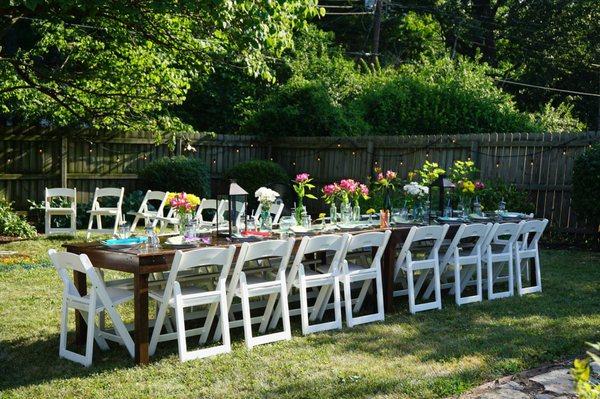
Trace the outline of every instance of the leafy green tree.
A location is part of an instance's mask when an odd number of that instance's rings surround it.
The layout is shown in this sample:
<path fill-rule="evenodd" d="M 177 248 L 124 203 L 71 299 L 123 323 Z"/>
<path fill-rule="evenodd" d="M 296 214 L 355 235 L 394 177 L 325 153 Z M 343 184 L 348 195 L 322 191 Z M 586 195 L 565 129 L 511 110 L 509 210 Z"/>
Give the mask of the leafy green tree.
<path fill-rule="evenodd" d="M 121 1 L 101 0 L 90 2 L 67 0 L 1 0 L 2 15 L 0 21 L 0 114 L 11 124 L 39 123 L 40 119 L 53 126 L 90 127 L 100 130 L 149 129 L 162 132 L 179 131 L 189 128 L 171 113 L 171 106 L 183 103 L 191 80 L 205 75 L 217 65 L 232 64 L 253 76 L 273 81 L 273 75 L 268 61 L 293 45 L 293 31 L 306 26 L 306 19 L 318 14 L 317 0 L 295 0 L 260 2 L 248 0 L 230 0 L 209 2 L 144 0 L 140 1 Z"/>

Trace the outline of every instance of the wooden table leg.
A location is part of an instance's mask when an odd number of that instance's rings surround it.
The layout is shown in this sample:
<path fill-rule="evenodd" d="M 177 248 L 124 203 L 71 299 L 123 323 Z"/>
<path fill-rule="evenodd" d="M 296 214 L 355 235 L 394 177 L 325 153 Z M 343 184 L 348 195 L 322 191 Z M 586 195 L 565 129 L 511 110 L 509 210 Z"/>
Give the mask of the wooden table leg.
<path fill-rule="evenodd" d="M 396 249 L 402 238 L 401 232 L 393 230 L 383 255 L 382 264 L 382 271 L 384 294 L 384 304 L 385 312 L 390 314 L 394 309 L 393 297 L 394 287 L 394 271 L 396 256 Z"/>
<path fill-rule="evenodd" d="M 75 315 L 75 341 L 76 345 L 80 346 L 85 345 L 86 341 L 87 327 L 84 319 L 80 312 L 76 310 Z M 83 296 L 87 295 L 87 289 L 86 274 L 75 270 L 73 271 L 74 279 L 74 284 L 80 295 Z"/>
<path fill-rule="evenodd" d="M 140 274 L 136 273 L 134 276 L 134 320 L 135 330 L 134 334 L 135 354 L 135 362 L 140 365 L 149 363 L 149 356 L 148 352 L 149 342 L 149 335 L 148 300 L 148 274 Z"/>

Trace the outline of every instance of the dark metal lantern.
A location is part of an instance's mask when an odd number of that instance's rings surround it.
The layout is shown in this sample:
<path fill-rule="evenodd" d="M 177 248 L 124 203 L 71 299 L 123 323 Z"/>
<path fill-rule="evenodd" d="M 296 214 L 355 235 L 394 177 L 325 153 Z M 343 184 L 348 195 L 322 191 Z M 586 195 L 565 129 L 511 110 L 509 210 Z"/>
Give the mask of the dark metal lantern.
<path fill-rule="evenodd" d="M 450 191 L 456 188 L 455 184 L 448 178 L 443 173 L 434 181 L 430 187 L 429 198 L 431 204 L 433 209 L 432 194 L 432 188 L 437 186 L 438 190 L 438 208 L 440 212 L 444 212 L 445 203 L 445 199 L 446 191 Z"/>
<path fill-rule="evenodd" d="M 230 180 L 229 190 L 227 195 L 220 195 L 217 199 L 219 204 L 225 199 L 227 202 L 227 217 L 225 218 L 228 223 L 228 227 L 224 230 L 220 227 L 219 212 L 217 210 L 217 218 L 216 222 L 217 226 L 217 236 L 229 237 L 231 238 L 236 230 L 239 232 L 247 230 L 246 218 L 247 212 L 247 198 L 248 194 L 242 187 L 237 184 L 235 180 Z"/>

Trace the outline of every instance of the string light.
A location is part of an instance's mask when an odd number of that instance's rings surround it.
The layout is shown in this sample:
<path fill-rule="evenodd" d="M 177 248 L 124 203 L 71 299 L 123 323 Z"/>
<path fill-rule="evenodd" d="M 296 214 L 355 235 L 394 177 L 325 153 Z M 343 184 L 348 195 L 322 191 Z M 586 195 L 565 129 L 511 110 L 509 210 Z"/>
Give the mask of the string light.
<path fill-rule="evenodd" d="M 533 166 L 534 165 L 534 161 L 532 158 L 530 161 L 530 166 Z"/>
<path fill-rule="evenodd" d="M 496 164 L 496 168 L 499 168 L 500 167 L 500 163 L 497 159 Z"/>
<path fill-rule="evenodd" d="M 144 160 L 147 160 L 147 156 L 145 154 L 143 157 Z"/>
<path fill-rule="evenodd" d="M 293 160 L 292 165 L 295 166 L 296 164 L 295 160 L 294 162 Z"/>
<path fill-rule="evenodd" d="M 467 161 L 471 161 L 471 157 L 469 157 L 468 156 Z"/>
<path fill-rule="evenodd" d="M 216 164 L 216 159 L 213 159 L 212 163 L 215 164 Z"/>
<path fill-rule="evenodd" d="M 566 155 L 567 152 L 566 149 L 567 148 L 563 149 L 562 154 L 565 155 Z"/>
<path fill-rule="evenodd" d="M 429 151 L 426 151 L 425 156 L 427 159 L 429 156 Z"/>
<path fill-rule="evenodd" d="M 273 157 L 270 157 L 270 161 L 273 161 Z"/>
<path fill-rule="evenodd" d="M 236 153 L 239 153 L 240 151 L 240 149 L 238 148 L 236 148 Z"/>
<path fill-rule="evenodd" d="M 592 142 L 589 142 L 588 144 L 588 148 L 591 148 L 592 146 Z"/>
<path fill-rule="evenodd" d="M 400 162 L 400 166 L 403 166 L 404 164 L 403 160 L 401 158 Z"/>
<path fill-rule="evenodd" d="M 252 144 L 251 142 L 250 147 L 253 148 L 254 146 L 253 142 Z"/>
<path fill-rule="evenodd" d="M 356 154 L 355 151 L 352 151 L 352 155 L 354 156 Z"/>
<path fill-rule="evenodd" d="M 38 151 L 41 155 L 43 153 L 43 149 L 40 148 Z"/>
<path fill-rule="evenodd" d="M 340 148 L 341 146 L 340 142 L 339 144 L 338 142 L 337 147 Z"/>

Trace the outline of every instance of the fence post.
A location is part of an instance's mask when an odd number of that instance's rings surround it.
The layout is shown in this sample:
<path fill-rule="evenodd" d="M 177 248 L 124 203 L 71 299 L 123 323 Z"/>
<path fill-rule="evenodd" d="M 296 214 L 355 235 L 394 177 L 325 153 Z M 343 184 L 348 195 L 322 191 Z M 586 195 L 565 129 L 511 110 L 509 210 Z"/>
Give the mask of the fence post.
<path fill-rule="evenodd" d="M 61 182 L 61 187 L 66 188 L 68 183 L 68 140 L 66 136 L 61 136 L 61 166 L 60 170 Z"/>
<path fill-rule="evenodd" d="M 472 138 L 471 139 L 470 158 L 474 163 L 477 168 L 477 169 L 481 169 L 479 151 L 479 141 L 477 141 Z"/>
<path fill-rule="evenodd" d="M 366 168 L 366 172 L 365 176 L 371 176 L 373 169 L 374 145 L 372 140 L 367 141 L 367 147 Z"/>

